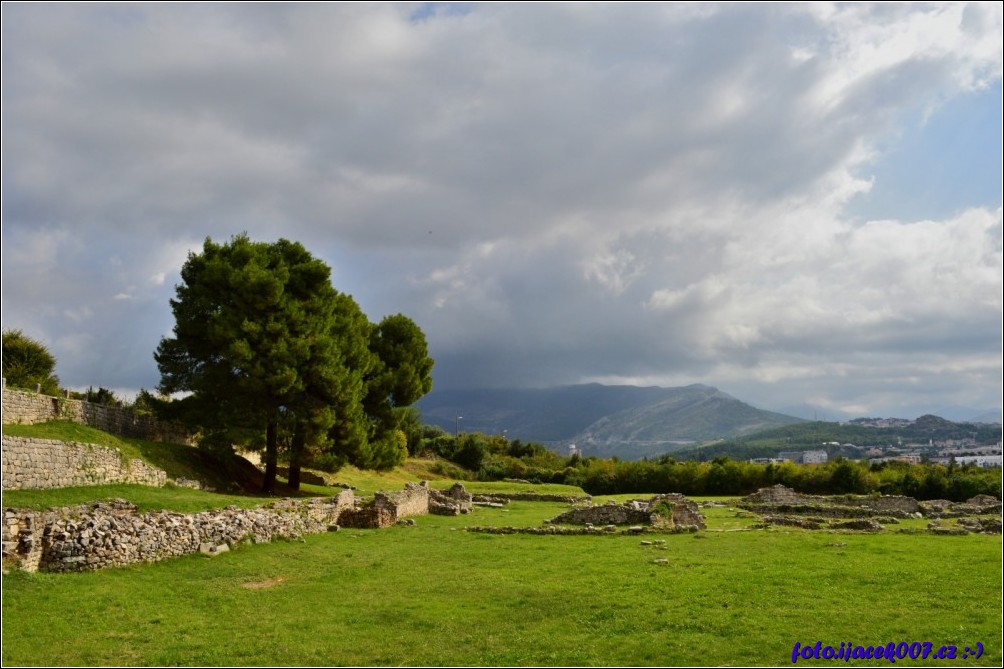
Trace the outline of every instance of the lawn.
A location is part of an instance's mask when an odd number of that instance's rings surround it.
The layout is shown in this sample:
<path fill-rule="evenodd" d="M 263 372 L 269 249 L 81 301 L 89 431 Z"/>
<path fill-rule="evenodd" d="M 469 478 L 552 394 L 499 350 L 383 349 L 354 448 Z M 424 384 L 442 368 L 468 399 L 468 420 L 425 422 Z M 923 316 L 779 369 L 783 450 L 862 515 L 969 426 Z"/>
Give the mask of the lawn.
<path fill-rule="evenodd" d="M 193 556 L 84 574 L 11 574 L 3 577 L 3 664 L 30 665 L 725 665 L 790 665 L 793 645 L 930 641 L 935 646 L 984 644 L 983 656 L 963 661 L 967 666 L 1001 665 L 1001 537 L 887 533 L 872 535 L 786 530 L 746 530 L 751 522 L 727 507 L 707 510 L 709 532 L 665 536 L 665 548 L 640 543 L 653 537 L 488 535 L 462 531 L 465 525 L 536 525 L 566 508 L 558 503 L 513 502 L 504 509 L 477 509 L 471 517 L 418 517 L 416 525 L 315 535 L 300 541 L 241 547 L 217 557 Z M 952 665 L 956 662 L 899 660 L 898 665 Z M 888 665 L 888 661 L 851 660 L 850 665 Z"/>

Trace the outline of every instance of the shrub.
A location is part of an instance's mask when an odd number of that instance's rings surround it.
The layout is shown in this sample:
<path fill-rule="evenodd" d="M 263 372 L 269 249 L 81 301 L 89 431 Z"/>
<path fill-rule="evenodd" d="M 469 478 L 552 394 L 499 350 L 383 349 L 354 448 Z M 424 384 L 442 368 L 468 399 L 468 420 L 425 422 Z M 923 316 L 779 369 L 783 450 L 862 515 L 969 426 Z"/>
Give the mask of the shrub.
<path fill-rule="evenodd" d="M 40 385 L 42 394 L 59 395 L 59 379 L 54 373 L 56 360 L 44 344 L 24 335 L 21 330 L 5 330 L 2 334 L 2 373 L 10 387 L 34 390 L 36 385 Z"/>

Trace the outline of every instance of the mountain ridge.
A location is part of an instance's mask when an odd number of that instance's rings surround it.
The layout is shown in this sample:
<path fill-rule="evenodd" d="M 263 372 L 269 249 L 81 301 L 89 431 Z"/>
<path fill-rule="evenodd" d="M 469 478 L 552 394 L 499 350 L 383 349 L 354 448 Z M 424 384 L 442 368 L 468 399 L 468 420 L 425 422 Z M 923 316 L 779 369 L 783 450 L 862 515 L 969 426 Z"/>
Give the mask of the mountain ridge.
<path fill-rule="evenodd" d="M 635 459 L 670 452 L 695 441 L 739 436 L 757 429 L 800 422 L 799 418 L 758 409 L 716 388 L 702 384 L 673 388 L 583 384 L 546 389 L 479 389 L 434 391 L 417 403 L 427 423 L 438 425 L 449 432 L 475 431 L 541 442 L 559 451 L 575 442 L 586 455 L 616 456 L 625 459 Z"/>

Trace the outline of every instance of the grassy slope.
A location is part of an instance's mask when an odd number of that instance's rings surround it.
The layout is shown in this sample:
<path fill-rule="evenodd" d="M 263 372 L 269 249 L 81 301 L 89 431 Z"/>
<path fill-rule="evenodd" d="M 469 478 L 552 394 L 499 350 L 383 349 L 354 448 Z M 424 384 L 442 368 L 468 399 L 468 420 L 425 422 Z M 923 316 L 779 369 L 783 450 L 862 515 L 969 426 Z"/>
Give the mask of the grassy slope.
<path fill-rule="evenodd" d="M 133 502 L 142 510 L 165 509 L 182 512 L 193 512 L 232 505 L 246 507 L 259 505 L 269 500 L 255 493 L 260 483 L 260 473 L 242 458 L 223 459 L 189 446 L 118 437 L 68 420 L 34 425 L 3 425 L 3 432 L 9 435 L 91 443 L 118 449 L 126 459 L 139 458 L 154 466 L 165 470 L 170 478 L 185 478 L 199 480 L 225 493 L 210 493 L 171 486 L 161 489 L 135 485 L 105 485 L 42 490 L 3 491 L 3 506 L 42 509 L 79 504 L 113 498 L 121 498 Z M 435 473 L 435 460 L 413 459 L 387 472 L 365 471 L 348 465 L 335 474 L 324 474 L 328 481 L 355 486 L 357 495 L 370 495 L 379 490 L 399 490 L 405 483 L 429 480 L 434 487 L 447 488 L 455 481 Z M 584 494 L 579 487 L 555 485 L 539 486 L 501 483 L 464 482 L 470 491 L 481 492 L 526 490 L 577 495 Z M 336 494 L 340 488 L 303 484 L 299 496 Z M 277 494 L 283 496 L 296 494 L 280 485 Z"/>
<path fill-rule="evenodd" d="M 117 449 L 125 459 L 139 458 L 151 465 L 166 471 L 169 478 L 183 478 L 199 480 L 219 490 L 237 493 L 253 490 L 261 482 L 255 478 L 260 476 L 251 464 L 242 458 L 223 458 L 187 445 L 164 443 L 116 436 L 91 427 L 68 421 L 53 421 L 34 425 L 3 425 L 3 432 L 7 435 L 89 443 Z"/>
<path fill-rule="evenodd" d="M 964 661 L 973 667 L 1001 664 L 1000 537 L 945 537 L 901 534 L 865 535 L 787 531 L 726 531 L 742 524 L 729 509 L 709 509 L 710 532 L 668 536 L 665 550 L 641 545 L 639 537 L 559 537 L 482 535 L 460 531 L 467 523 L 535 525 L 563 510 L 560 504 L 514 502 L 506 509 L 478 509 L 472 518 L 419 517 L 415 527 L 345 531 L 235 550 L 216 558 L 194 556 L 88 574 L 5 576 L 3 592 L 3 664 L 140 665 L 690 665 L 789 665 L 793 642 L 874 644 L 907 641 L 986 646 L 983 658 Z M 942 660 L 906 664 L 947 665 Z"/>
<path fill-rule="evenodd" d="M 415 526 L 308 536 L 304 541 L 240 547 L 219 557 L 193 556 L 87 574 L 13 574 L 3 576 L 3 664 L 30 665 L 661 665 L 790 664 L 792 643 L 867 644 L 907 641 L 986 646 L 982 659 L 965 659 L 965 665 L 990 666 L 1001 663 L 1000 537 L 814 533 L 796 530 L 744 531 L 753 521 L 729 508 L 707 509 L 709 532 L 667 537 L 666 550 L 641 545 L 638 537 L 557 537 L 481 535 L 461 531 L 465 525 L 536 525 L 566 508 L 562 504 L 514 502 L 504 509 L 478 509 L 467 518 L 419 517 Z M 103 486 L 52 491 L 4 492 L 4 504 L 23 495 L 58 495 L 81 503 L 103 496 L 128 497 L 145 507 L 193 511 L 231 503 L 254 505 L 262 498 L 220 495 L 176 488 Z M 375 473 L 346 468 L 333 477 L 366 493 L 433 476 L 431 461 L 412 461 L 389 473 Z M 195 449 L 158 445 L 161 462 L 175 462 Z M 506 483 L 467 483 L 476 492 L 540 487 Z M 582 492 L 566 486 L 546 486 L 546 492 Z M 331 493 L 331 488 L 305 486 L 307 493 Z M 948 666 L 934 659 L 906 663 Z M 875 660 L 848 664 L 875 666 Z"/>

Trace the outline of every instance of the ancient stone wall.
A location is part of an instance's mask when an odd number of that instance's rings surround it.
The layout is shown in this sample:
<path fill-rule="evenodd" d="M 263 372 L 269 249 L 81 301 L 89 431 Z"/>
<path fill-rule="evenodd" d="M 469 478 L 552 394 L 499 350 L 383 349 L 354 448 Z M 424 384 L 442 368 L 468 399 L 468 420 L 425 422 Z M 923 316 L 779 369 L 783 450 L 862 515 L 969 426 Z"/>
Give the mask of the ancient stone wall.
<path fill-rule="evenodd" d="M 355 528 L 384 528 L 394 524 L 397 520 L 392 510 L 371 504 L 346 510 L 340 517 L 338 524 L 344 527 Z"/>
<path fill-rule="evenodd" d="M 32 424 L 56 420 L 67 420 L 84 424 L 116 435 L 174 443 L 192 444 L 192 437 L 182 426 L 160 421 L 149 415 L 138 414 L 129 409 L 101 405 L 74 399 L 59 398 L 5 387 L 2 392 L 2 419 L 4 424 Z"/>
<path fill-rule="evenodd" d="M 627 504 L 620 504 L 612 502 L 603 505 L 575 507 L 551 520 L 553 524 L 564 524 L 583 525 L 587 524 L 604 525 L 646 524 L 650 522 L 651 516 L 647 510 L 635 508 Z"/>
<path fill-rule="evenodd" d="M 796 504 L 809 503 L 813 498 L 807 495 L 803 495 L 781 484 L 777 484 L 771 487 L 758 489 L 760 490 L 741 499 L 745 502 L 753 504 Z"/>
<path fill-rule="evenodd" d="M 576 507 L 552 519 L 549 523 L 558 524 L 629 525 L 651 525 L 654 529 L 677 532 L 705 529 L 706 525 L 698 506 L 681 494 L 671 493 L 655 496 L 647 500 L 634 500 L 621 504 L 613 502 L 602 505 L 589 505 Z"/>
<path fill-rule="evenodd" d="M 395 493 L 376 492 L 374 499 L 374 506 L 385 509 L 392 513 L 394 521 L 412 516 L 429 514 L 429 493 L 428 482 L 424 482 L 417 484 L 407 483 L 402 491 Z"/>
<path fill-rule="evenodd" d="M 466 491 L 465 487 L 461 483 L 456 483 L 446 491 L 431 489 L 428 507 L 430 513 L 440 515 L 459 515 L 469 513 L 473 510 L 473 495 Z"/>
<path fill-rule="evenodd" d="M 697 504 L 678 493 L 669 493 L 655 496 L 648 501 L 647 509 L 651 515 L 651 524 L 658 529 L 669 529 L 675 531 L 697 529 L 707 529 L 704 517 Z"/>
<path fill-rule="evenodd" d="M 867 508 L 879 513 L 913 514 L 920 511 L 919 503 L 915 498 L 897 495 L 867 496 L 861 496 L 845 495 L 831 498 L 834 503 Z"/>
<path fill-rule="evenodd" d="M 473 507 L 471 495 L 465 489 L 463 485 L 458 483 L 445 492 L 430 489 L 427 482 L 407 483 L 402 491 L 396 493 L 376 492 L 373 501 L 343 515 L 341 524 L 349 527 L 364 528 L 379 528 L 389 526 L 407 517 L 432 513 L 440 515 L 457 515 L 470 512 Z"/>
<path fill-rule="evenodd" d="M 158 486 L 166 485 L 167 477 L 166 472 L 153 467 L 138 459 L 125 460 L 116 449 L 91 444 L 9 436 L 4 435 L 2 439 L 2 457 L 3 489 L 29 489 L 124 483 Z"/>
<path fill-rule="evenodd" d="M 787 513 L 797 513 L 801 512 L 827 515 L 827 509 L 844 513 L 851 517 L 866 515 L 890 515 L 903 517 L 917 513 L 922 510 L 916 498 L 894 495 L 851 495 L 819 496 L 802 494 L 779 484 L 768 488 L 763 488 L 741 499 L 738 506 L 751 510 L 762 510 L 774 507 Z M 853 510 L 859 509 L 860 513 Z"/>
<path fill-rule="evenodd" d="M 90 570 L 139 562 L 149 562 L 197 552 L 214 552 L 239 542 L 267 542 L 277 538 L 297 538 L 305 534 L 323 532 L 335 525 L 344 511 L 353 507 L 354 499 L 352 491 L 343 491 L 337 497 L 305 500 L 280 500 L 260 508 L 240 509 L 235 507 L 192 514 L 181 514 L 167 511 L 138 513 L 135 506 L 123 500 L 72 507 L 45 512 L 13 509 L 5 510 L 3 529 L 3 551 L 5 560 L 14 560 L 26 571 L 66 572 Z"/>

